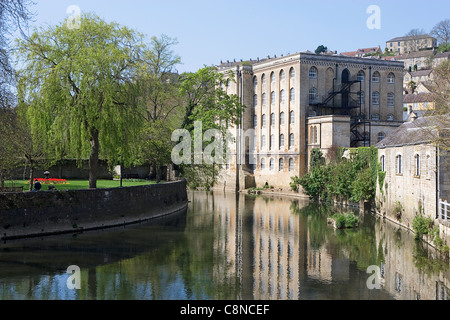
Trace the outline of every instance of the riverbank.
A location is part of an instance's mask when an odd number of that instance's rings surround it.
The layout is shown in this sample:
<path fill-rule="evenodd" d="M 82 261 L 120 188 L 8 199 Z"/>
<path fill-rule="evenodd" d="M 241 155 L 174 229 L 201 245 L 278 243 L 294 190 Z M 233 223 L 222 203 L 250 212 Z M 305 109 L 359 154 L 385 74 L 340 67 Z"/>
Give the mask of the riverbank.
<path fill-rule="evenodd" d="M 0 239 L 5 240 L 43 236 L 68 233 L 74 233 L 143 222 L 155 218 L 186 210 L 188 205 L 186 181 L 181 180 L 176 182 L 130 187 L 84 190 L 50 191 L 15 193 L 6 193 L 0 194 Z"/>

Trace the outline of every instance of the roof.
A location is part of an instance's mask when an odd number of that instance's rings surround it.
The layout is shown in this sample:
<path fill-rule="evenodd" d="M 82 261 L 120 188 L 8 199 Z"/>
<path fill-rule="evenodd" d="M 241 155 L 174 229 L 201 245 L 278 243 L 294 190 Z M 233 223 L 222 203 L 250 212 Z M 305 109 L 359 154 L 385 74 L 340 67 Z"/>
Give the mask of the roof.
<path fill-rule="evenodd" d="M 440 53 L 436 53 L 434 57 L 435 58 L 450 58 L 450 52 L 444 52 Z"/>
<path fill-rule="evenodd" d="M 406 122 L 391 133 L 387 135 L 385 139 L 376 144 L 376 148 L 382 149 L 392 147 L 397 147 L 409 145 L 426 144 L 432 142 L 432 135 L 437 129 L 435 128 L 450 128 L 450 115 L 445 116 L 425 117 L 421 117 L 411 122 Z"/>
<path fill-rule="evenodd" d="M 404 54 L 399 55 L 395 57 L 397 61 L 398 60 L 402 60 L 414 58 L 428 57 L 434 55 L 434 51 L 432 50 L 422 50 L 420 51 L 416 51 Z"/>
<path fill-rule="evenodd" d="M 341 54 L 345 56 L 354 57 L 355 57 L 356 53 L 357 53 L 356 51 L 352 51 L 350 52 L 342 52 Z"/>
<path fill-rule="evenodd" d="M 430 69 L 421 69 L 421 70 L 409 72 L 412 78 L 413 77 L 417 77 L 428 76 L 434 71 Z"/>
<path fill-rule="evenodd" d="M 418 93 L 416 94 L 405 94 L 403 97 L 403 103 L 416 103 L 433 102 L 434 100 L 432 94 L 428 93 Z"/>
<path fill-rule="evenodd" d="M 421 34 L 423 35 L 405 36 L 397 37 L 387 41 L 388 42 L 402 41 L 411 40 L 422 39 L 427 38 L 431 38 L 435 39 L 435 38 L 427 34 Z"/>

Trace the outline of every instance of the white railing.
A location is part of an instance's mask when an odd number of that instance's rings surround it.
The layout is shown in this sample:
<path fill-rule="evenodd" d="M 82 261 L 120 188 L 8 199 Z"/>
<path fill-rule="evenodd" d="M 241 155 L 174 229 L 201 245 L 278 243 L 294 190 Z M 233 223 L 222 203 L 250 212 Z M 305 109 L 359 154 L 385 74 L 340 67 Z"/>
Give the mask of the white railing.
<path fill-rule="evenodd" d="M 446 221 L 450 220 L 450 203 L 449 203 L 446 201 L 442 201 L 442 199 L 440 199 L 439 202 L 439 218 Z"/>

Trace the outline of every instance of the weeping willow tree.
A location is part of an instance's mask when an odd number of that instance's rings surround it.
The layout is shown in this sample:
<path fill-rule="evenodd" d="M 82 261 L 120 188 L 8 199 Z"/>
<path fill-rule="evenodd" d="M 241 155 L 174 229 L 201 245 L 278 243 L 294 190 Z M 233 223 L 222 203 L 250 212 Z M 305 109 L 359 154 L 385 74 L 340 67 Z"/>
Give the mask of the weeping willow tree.
<path fill-rule="evenodd" d="M 80 160 L 89 158 L 89 188 L 96 188 L 99 158 L 105 159 L 111 164 L 132 165 L 136 160 L 136 143 L 143 123 L 141 106 L 138 102 L 139 93 L 134 80 L 137 72 L 141 67 L 142 57 L 146 49 L 143 36 L 127 28 L 114 23 L 108 23 L 93 14 L 82 14 L 78 25 L 70 24 L 68 20 L 54 27 L 42 28 L 36 31 L 27 39 L 18 41 L 19 58 L 24 67 L 19 71 L 19 100 L 29 105 L 28 114 L 32 134 L 38 141 L 42 141 L 49 155 L 57 158 L 65 154 Z"/>

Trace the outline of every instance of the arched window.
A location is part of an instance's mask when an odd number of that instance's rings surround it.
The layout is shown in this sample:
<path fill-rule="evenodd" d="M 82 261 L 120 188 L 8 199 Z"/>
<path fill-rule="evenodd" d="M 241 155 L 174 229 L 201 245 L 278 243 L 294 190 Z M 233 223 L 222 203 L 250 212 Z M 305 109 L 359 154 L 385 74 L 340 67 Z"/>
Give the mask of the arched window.
<path fill-rule="evenodd" d="M 255 76 L 253 80 L 254 90 L 256 91 L 257 86 L 258 84 L 258 80 L 256 76 Z"/>
<path fill-rule="evenodd" d="M 285 159 L 281 158 L 279 160 L 279 170 L 280 172 L 284 170 L 284 160 Z"/>
<path fill-rule="evenodd" d="M 373 92 L 372 97 L 372 104 L 375 105 L 379 105 L 380 102 L 379 97 L 379 93 L 377 92 Z"/>
<path fill-rule="evenodd" d="M 281 134 L 279 138 L 280 142 L 279 140 L 279 144 L 280 148 L 284 147 L 284 145 L 285 139 L 284 134 Z"/>
<path fill-rule="evenodd" d="M 430 179 L 431 177 L 431 156 L 429 155 L 427 155 L 426 160 L 426 171 L 427 179 Z"/>
<path fill-rule="evenodd" d="M 389 73 L 387 77 L 387 80 L 388 84 L 394 84 L 395 82 L 395 75 L 393 73 Z"/>
<path fill-rule="evenodd" d="M 397 155 L 396 158 L 396 174 L 402 174 L 402 157 L 401 155 Z"/>
<path fill-rule="evenodd" d="M 363 82 L 364 82 L 365 78 L 365 74 L 364 71 L 360 70 L 357 75 L 357 80 Z"/>
<path fill-rule="evenodd" d="M 285 114 L 286 113 L 282 112 L 280 114 L 280 125 L 284 125 L 285 123 Z"/>
<path fill-rule="evenodd" d="M 290 101 L 295 101 L 295 90 L 296 89 L 292 88 L 290 90 Z"/>
<path fill-rule="evenodd" d="M 275 74 L 273 71 L 270 76 L 271 83 L 275 83 Z"/>
<path fill-rule="evenodd" d="M 313 87 L 309 91 L 309 100 L 311 104 L 317 102 L 317 89 Z"/>
<path fill-rule="evenodd" d="M 293 148 L 294 146 L 295 139 L 294 139 L 295 137 L 293 133 L 289 135 L 289 148 Z"/>
<path fill-rule="evenodd" d="M 270 171 L 273 171 L 274 169 L 274 160 L 272 157 L 270 160 Z"/>
<path fill-rule="evenodd" d="M 281 90 L 280 93 L 280 103 L 283 103 L 281 104 L 285 103 L 285 90 Z"/>
<path fill-rule="evenodd" d="M 262 76 L 262 84 L 265 85 L 266 83 L 266 77 L 264 73 Z"/>
<path fill-rule="evenodd" d="M 280 81 L 286 80 L 285 79 L 285 74 L 284 70 L 281 70 L 280 73 Z"/>
<path fill-rule="evenodd" d="M 262 116 L 262 126 L 263 128 L 266 127 L 266 116 L 264 113 Z"/>
<path fill-rule="evenodd" d="M 265 170 L 265 158 L 262 158 L 261 161 L 261 170 Z"/>
<path fill-rule="evenodd" d="M 272 113 L 271 115 L 270 124 L 271 126 L 275 126 L 275 113 Z"/>
<path fill-rule="evenodd" d="M 275 93 L 273 90 L 271 93 L 271 105 L 274 105 L 275 103 Z"/>
<path fill-rule="evenodd" d="M 256 128 L 257 126 L 257 117 L 255 114 L 253 117 L 253 128 Z"/>
<path fill-rule="evenodd" d="M 291 124 L 295 124 L 295 113 L 294 111 L 290 111 L 289 119 L 290 123 Z"/>
<path fill-rule="evenodd" d="M 253 97 L 253 104 L 254 108 L 256 108 L 258 103 L 258 96 L 256 93 Z"/>
<path fill-rule="evenodd" d="M 380 81 L 380 73 L 377 71 L 375 71 L 372 76 L 372 82 L 375 83 L 379 83 Z"/>
<path fill-rule="evenodd" d="M 317 68 L 315 67 L 311 67 L 309 71 L 309 78 L 312 79 L 317 79 Z"/>
<path fill-rule="evenodd" d="M 414 161 L 415 169 L 414 173 L 415 177 L 420 177 L 420 155 L 418 154 L 417 153 L 414 157 Z"/>
<path fill-rule="evenodd" d="M 393 107 L 394 105 L 395 100 L 395 96 L 394 93 L 390 92 L 389 94 L 388 92 L 387 99 L 387 105 Z"/>
<path fill-rule="evenodd" d="M 262 96 L 262 105 L 265 106 L 266 106 L 267 102 L 267 98 L 266 93 L 263 93 Z"/>
<path fill-rule="evenodd" d="M 265 148 L 266 146 L 266 136 L 264 135 L 262 136 L 261 137 L 261 148 Z"/>
<path fill-rule="evenodd" d="M 275 147 L 275 137 L 272 133 L 272 135 L 270 135 L 270 150 L 273 150 Z"/>
<path fill-rule="evenodd" d="M 380 158 L 381 171 L 383 172 L 387 171 L 385 169 L 385 157 L 383 154 Z"/>
<path fill-rule="evenodd" d="M 292 68 L 290 70 L 290 77 L 291 81 L 295 81 L 295 70 L 296 69 Z"/>
<path fill-rule="evenodd" d="M 291 158 L 289 160 L 289 172 L 293 172 L 294 170 L 294 160 L 295 159 Z"/>
<path fill-rule="evenodd" d="M 385 133 L 384 132 L 380 132 L 379 134 L 378 132 L 377 141 L 378 142 L 382 141 L 385 137 Z"/>

